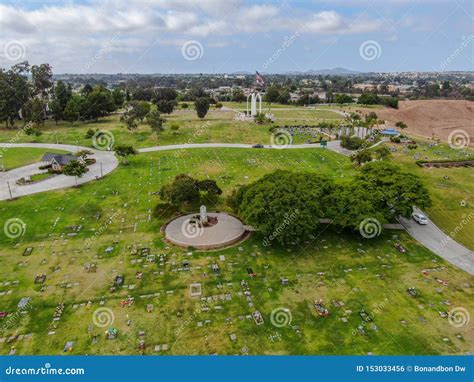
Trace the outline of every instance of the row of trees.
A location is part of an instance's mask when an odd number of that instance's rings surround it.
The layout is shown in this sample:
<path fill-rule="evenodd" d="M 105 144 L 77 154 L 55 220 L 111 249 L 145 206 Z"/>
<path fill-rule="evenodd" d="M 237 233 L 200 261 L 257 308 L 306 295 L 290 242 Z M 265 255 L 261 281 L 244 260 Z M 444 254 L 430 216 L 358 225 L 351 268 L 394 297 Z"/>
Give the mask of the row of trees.
<path fill-rule="evenodd" d="M 371 105 L 379 104 L 380 105 L 384 105 L 393 108 L 397 109 L 398 107 L 398 97 L 392 97 L 394 96 L 386 97 L 381 97 L 374 92 L 367 91 L 367 92 L 362 93 L 358 98 L 358 104 Z"/>
<path fill-rule="evenodd" d="M 13 127 L 15 123 L 20 117 L 22 109 L 27 106 L 28 110 L 26 116 L 30 111 L 29 117 L 33 119 L 33 111 L 35 112 L 34 119 L 37 121 L 46 116 L 46 106 L 45 102 L 48 92 L 52 85 L 52 72 L 51 67 L 47 64 L 36 65 L 30 66 L 26 60 L 13 66 L 8 70 L 0 68 L 0 121 L 4 122 L 6 127 Z M 31 81 L 27 78 L 31 74 Z"/>
<path fill-rule="evenodd" d="M 55 121 L 64 120 L 71 122 L 81 121 L 96 120 L 109 114 L 115 111 L 123 105 L 124 99 L 124 94 L 118 89 L 111 91 L 102 85 L 98 85 L 93 88 L 84 88 L 80 94 L 73 95 L 69 95 L 63 91 L 64 86 L 59 80 L 53 90 L 53 98 L 51 102 L 51 108 L 52 116 Z M 62 97 L 57 98 L 56 94 L 62 94 Z"/>
<path fill-rule="evenodd" d="M 151 104 L 147 101 L 142 101 L 132 100 L 125 105 L 125 110 L 121 117 L 121 121 L 125 124 L 130 131 L 137 129 L 139 123 L 146 122 L 154 132 L 158 134 L 164 130 L 164 124 L 167 120 L 161 116 L 162 113 L 167 114 L 171 114 L 174 109 L 174 105 L 175 101 L 167 100 L 162 100 L 158 101 L 156 109 L 152 110 Z M 205 97 L 197 99 L 194 104 L 196 112 L 199 118 L 205 118 L 210 106 L 209 99 Z"/>
<path fill-rule="evenodd" d="M 125 97 L 125 93 L 118 89 L 111 91 L 102 85 L 93 86 L 86 84 L 80 94 L 73 94 L 71 85 L 60 80 L 54 85 L 52 68 L 49 64 L 31 65 L 26 61 L 13 66 L 8 70 L 0 69 L 0 121 L 4 122 L 7 128 L 14 125 L 17 120 L 22 119 L 24 124 L 32 122 L 38 126 L 43 123 L 46 118 L 50 116 L 57 122 L 61 120 L 72 122 L 79 121 L 96 120 L 122 107 Z"/>
<path fill-rule="evenodd" d="M 416 175 L 405 172 L 388 162 L 372 162 L 361 168 L 353 181 L 345 183 L 337 183 L 329 176 L 313 173 L 300 173 L 285 171 L 277 171 L 239 189 L 231 200 L 233 208 L 247 223 L 257 228 L 265 236 L 272 235 L 277 232 L 276 241 L 284 245 L 300 241 L 309 235 L 317 233 L 321 218 L 331 218 L 334 226 L 343 229 L 359 229 L 360 223 L 369 218 L 376 219 L 382 224 L 393 221 L 399 216 L 410 217 L 414 205 L 424 208 L 430 206 L 431 201 L 427 190 Z M 297 218 L 282 230 L 282 225 L 294 211 L 298 211 Z"/>

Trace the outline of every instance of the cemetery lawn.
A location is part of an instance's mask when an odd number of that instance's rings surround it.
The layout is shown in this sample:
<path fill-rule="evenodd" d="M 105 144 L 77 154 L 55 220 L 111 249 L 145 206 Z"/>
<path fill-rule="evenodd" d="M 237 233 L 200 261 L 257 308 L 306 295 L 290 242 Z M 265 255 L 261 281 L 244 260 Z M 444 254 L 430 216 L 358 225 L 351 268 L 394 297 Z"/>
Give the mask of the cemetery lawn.
<path fill-rule="evenodd" d="M 150 127 L 144 123 L 140 124 L 134 132 L 130 132 L 120 120 L 120 114 L 118 113 L 102 118 L 98 121 L 84 123 L 78 122 L 73 124 L 66 122 L 60 122 L 56 124 L 52 121 L 46 121 L 45 125 L 38 129 L 43 133 L 39 136 L 28 136 L 24 134 L 18 140 L 19 130 L 0 128 L 0 142 L 8 142 L 14 140 L 24 142 L 73 144 L 92 148 L 92 139 L 86 137 L 87 130 L 106 130 L 111 132 L 114 137 L 115 145 L 130 145 L 136 148 L 148 147 L 158 145 L 171 145 L 183 143 L 225 143 L 270 144 L 270 128 L 281 125 L 304 124 L 315 125 L 322 121 L 333 121 L 343 118 L 340 114 L 327 110 L 308 110 L 292 107 L 295 110 L 275 111 L 279 120 L 272 124 L 271 123 L 259 125 L 252 122 L 233 121 L 235 111 L 216 110 L 212 106 L 204 120 L 197 118 L 195 110 L 176 110 L 172 115 L 162 115 L 166 119 L 165 130 L 158 135 L 152 133 Z M 172 124 L 177 124 L 179 128 L 176 132 L 170 128 Z M 240 106 L 245 108 L 245 103 Z"/>
<path fill-rule="evenodd" d="M 66 151 L 53 149 L 35 148 L 0 148 L 0 155 L 3 155 L 4 166 L 6 171 L 16 168 L 24 166 L 30 164 L 40 162 L 43 156 L 46 152 L 59 153 L 66 153 Z M 0 159 L 0 170 L 1 168 L 2 159 Z"/>
<path fill-rule="evenodd" d="M 474 169 L 470 167 L 446 168 L 435 168 L 419 167 L 416 163 L 416 156 L 422 160 L 465 159 L 474 157 L 474 150 L 470 149 L 462 150 L 456 150 L 443 143 L 429 147 L 433 142 L 417 138 L 418 148 L 414 150 L 402 149 L 403 145 L 390 143 L 385 145 L 396 148 L 398 152 L 392 153 L 394 162 L 402 165 L 407 170 L 420 176 L 428 187 L 433 203 L 432 207 L 425 211 L 434 222 L 447 234 L 455 232 L 454 239 L 474 251 L 474 236 L 473 232 L 474 214 Z M 463 219 L 469 219 L 468 223 L 462 223 Z"/>
<path fill-rule="evenodd" d="M 0 202 L 1 219 L 20 218 L 26 225 L 24 235 L 14 240 L 0 234 L 0 311 L 14 313 L 9 317 L 0 319 L 0 354 L 9 354 L 14 347 L 17 354 L 62 354 L 66 341 L 74 341 L 73 354 L 139 354 L 139 340 L 145 340 L 144 354 L 448 354 L 464 354 L 474 347 L 474 333 L 466 326 L 456 328 L 438 314 L 459 306 L 474 312 L 474 277 L 453 267 L 418 244 L 403 232 L 386 232 L 376 239 L 363 239 L 356 233 L 336 233 L 329 227 L 322 227 L 319 236 L 294 247 L 264 246 L 257 232 L 241 244 L 216 252 L 201 252 L 174 247 L 164 242 L 160 228 L 167 218 L 152 216 L 159 197 L 152 194 L 182 171 L 198 179 L 214 178 L 225 192 L 216 205 L 207 209 L 229 211 L 224 199 L 237 185 L 248 183 L 277 168 L 326 173 L 343 182 L 353 176 L 353 168 L 348 158 L 323 149 L 308 150 L 196 149 L 140 154 L 103 179 L 80 187 L 33 195 L 8 202 Z M 271 324 L 271 313 L 280 308 L 289 309 L 283 313 L 291 323 L 280 327 Z M 321 299 L 330 312 L 327 318 L 319 317 L 313 305 L 315 299 Z M 22 297 L 32 297 L 31 307 L 21 314 L 17 313 L 17 304 Z M 201 282 L 203 302 L 199 297 L 190 298 L 189 285 Z M 100 308 L 104 313 L 106 327 L 93 324 L 94 312 Z M 150 248 L 154 258 L 130 254 L 133 248 Z M 247 281 L 253 306 L 249 306 L 243 294 L 241 280 Z M 111 293 L 114 279 L 119 274 L 125 277 L 124 286 Z M 104 333 L 109 326 L 118 329 L 117 339 L 106 340 Z M 265 323 L 258 326 L 250 316 L 256 309 L 262 313 Z M 66 304 L 60 320 L 52 321 L 58 303 Z M 120 308 L 120 302 L 130 296 L 136 298 L 133 306 Z M 43 290 L 33 280 L 40 274 L 47 275 Z M 393 246 L 397 239 L 407 248 L 407 253 L 400 253 Z M 97 272 L 84 271 L 85 263 L 97 263 Z M 406 291 L 414 286 L 420 295 L 412 298 Z M 210 268 L 213 263 L 219 264 L 221 274 L 214 274 Z M 22 256 L 27 246 L 34 248 L 30 256 Z M 252 279 L 246 271 L 250 266 L 257 275 Z M 364 311 L 371 317 L 370 323 L 362 319 Z M 189 262 L 190 270 L 183 270 L 182 261 Z M 288 285 L 282 285 L 280 277 L 288 277 Z M 136 278 L 136 272 L 143 272 L 141 280 Z M 153 305 L 152 312 L 147 313 L 147 305 Z M 447 285 L 440 284 L 437 279 L 447 281 Z M 426 277 L 420 272 L 430 269 Z"/>

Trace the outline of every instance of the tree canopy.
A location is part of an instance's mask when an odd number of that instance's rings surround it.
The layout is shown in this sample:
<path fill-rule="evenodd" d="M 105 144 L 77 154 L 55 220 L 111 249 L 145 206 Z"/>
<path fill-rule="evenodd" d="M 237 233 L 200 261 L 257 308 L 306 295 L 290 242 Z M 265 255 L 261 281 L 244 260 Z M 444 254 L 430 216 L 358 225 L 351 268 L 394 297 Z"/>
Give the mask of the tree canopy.
<path fill-rule="evenodd" d="M 158 110 L 162 113 L 167 114 L 171 114 L 173 111 L 176 103 L 174 102 L 176 101 L 161 100 L 156 103 L 157 107 Z"/>
<path fill-rule="evenodd" d="M 138 151 L 134 148 L 131 146 L 117 146 L 114 151 L 119 156 L 123 158 L 122 162 L 123 164 L 127 164 L 127 160 L 126 158 L 131 155 L 135 155 L 138 154 Z"/>
<path fill-rule="evenodd" d="M 206 97 L 199 97 L 195 102 L 195 109 L 199 118 L 201 118 L 201 119 L 205 117 L 209 109 L 210 103 L 208 98 Z"/>
<path fill-rule="evenodd" d="M 181 210 L 183 204 L 187 203 L 190 204 L 200 202 L 204 200 L 211 202 L 215 201 L 215 197 L 222 194 L 222 191 L 215 181 L 211 179 L 207 179 L 202 181 L 197 180 L 185 174 L 181 174 L 176 176 L 173 182 L 162 187 L 159 193 L 161 199 L 168 203 L 173 205 Z"/>
<path fill-rule="evenodd" d="M 251 184 L 241 187 L 235 195 L 235 204 L 237 213 L 249 224 L 259 229 L 263 235 L 268 236 L 276 232 L 280 233 L 274 238 L 281 244 L 288 244 L 298 241 L 302 238 L 316 231 L 319 225 L 319 219 L 325 217 L 329 203 L 328 196 L 334 188 L 333 180 L 327 176 L 310 173 L 295 173 L 287 171 L 276 171 Z M 281 226 L 290 216 L 297 216 L 283 230 Z"/>
<path fill-rule="evenodd" d="M 335 182 L 331 177 L 314 173 L 299 173 L 279 170 L 252 183 L 239 188 L 232 200 L 233 207 L 246 223 L 255 227 L 266 237 L 271 237 L 281 244 L 286 245 L 303 240 L 306 236 L 316 233 L 322 218 L 331 219 L 334 227 L 353 229 L 358 229 L 362 221 L 370 218 L 375 219 L 381 224 L 394 221 L 399 216 L 410 217 L 414 205 L 424 209 L 432 204 L 428 192 L 416 175 L 401 171 L 398 167 L 384 161 L 370 163 L 361 168 L 353 180 L 344 182 Z"/>
<path fill-rule="evenodd" d="M 431 200 L 428 191 L 418 176 L 412 173 L 403 171 L 397 166 L 385 161 L 372 162 L 362 167 L 360 172 L 356 175 L 356 182 L 360 182 L 361 186 L 366 190 L 368 195 L 376 205 L 380 211 L 384 211 L 386 218 L 391 219 L 399 215 L 408 218 L 411 216 L 413 205 L 417 206 L 422 209 L 431 206 Z"/>
<path fill-rule="evenodd" d="M 81 177 L 87 172 L 87 168 L 86 165 L 81 163 L 81 162 L 74 160 L 73 160 L 63 167 L 63 174 L 69 176 L 74 176 Z"/>
<path fill-rule="evenodd" d="M 163 131 L 164 129 L 163 125 L 166 121 L 163 117 L 162 119 L 160 112 L 157 110 L 153 110 L 147 115 L 146 120 L 147 124 L 150 126 L 151 130 L 157 134 Z"/>

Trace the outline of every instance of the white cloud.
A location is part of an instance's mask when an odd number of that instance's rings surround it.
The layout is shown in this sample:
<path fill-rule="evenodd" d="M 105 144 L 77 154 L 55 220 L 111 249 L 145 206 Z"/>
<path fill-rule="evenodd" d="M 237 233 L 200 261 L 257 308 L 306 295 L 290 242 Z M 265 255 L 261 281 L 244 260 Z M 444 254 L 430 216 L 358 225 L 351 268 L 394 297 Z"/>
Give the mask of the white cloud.
<path fill-rule="evenodd" d="M 381 29 L 381 22 L 364 15 L 354 20 L 347 18 L 333 10 L 317 12 L 308 12 L 295 6 L 288 13 L 288 9 L 266 4 L 247 4 L 242 0 L 224 0 L 218 1 L 196 0 L 109 0 L 103 1 L 94 0 L 85 4 L 68 3 L 64 5 L 40 5 L 35 9 L 17 8 L 7 5 L 0 5 L 0 53 L 6 43 L 13 40 L 20 40 L 26 46 L 26 59 L 34 63 L 47 61 L 53 65 L 64 64 L 57 71 L 72 71 L 83 63 L 88 61 L 113 38 L 113 45 L 108 48 L 111 53 L 130 54 L 136 52 L 138 56 L 156 45 L 178 45 L 190 39 L 199 39 L 203 44 L 207 42 L 210 49 L 240 42 L 246 37 L 253 38 L 255 33 L 293 33 L 297 31 L 309 35 L 335 36 L 370 32 Z M 0 66 L 9 66 L 13 64 L 0 56 Z M 233 35 L 238 35 L 239 39 L 232 39 Z"/>

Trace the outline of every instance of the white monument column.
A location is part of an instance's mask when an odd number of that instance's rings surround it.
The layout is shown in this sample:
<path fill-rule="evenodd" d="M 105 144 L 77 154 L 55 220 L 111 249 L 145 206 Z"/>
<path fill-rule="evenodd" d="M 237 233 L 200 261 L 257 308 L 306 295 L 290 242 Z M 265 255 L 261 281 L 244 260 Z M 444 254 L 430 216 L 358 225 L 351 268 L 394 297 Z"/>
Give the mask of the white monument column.
<path fill-rule="evenodd" d="M 207 206 L 203 205 L 200 208 L 200 221 L 202 224 L 206 224 L 208 221 L 208 219 L 206 207 Z"/>
<path fill-rule="evenodd" d="M 256 116 L 257 114 L 257 98 L 256 93 L 252 93 L 251 100 L 251 114 L 252 116 Z"/>

